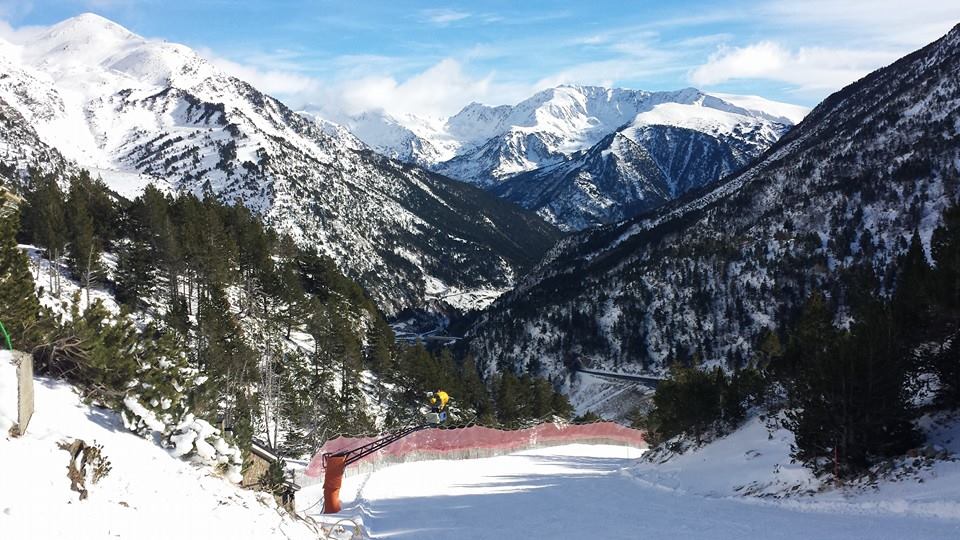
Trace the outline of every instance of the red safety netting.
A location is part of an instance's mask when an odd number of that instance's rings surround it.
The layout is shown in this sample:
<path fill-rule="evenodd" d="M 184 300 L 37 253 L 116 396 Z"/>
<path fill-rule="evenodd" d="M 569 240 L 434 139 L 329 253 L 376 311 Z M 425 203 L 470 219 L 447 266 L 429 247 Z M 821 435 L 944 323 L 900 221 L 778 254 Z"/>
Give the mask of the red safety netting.
<path fill-rule="evenodd" d="M 610 422 L 598 422 L 583 425 L 547 423 L 520 430 L 502 430 L 478 426 L 449 429 L 428 429 L 414 433 L 372 454 L 363 461 L 403 461 L 409 455 L 453 458 L 467 456 L 476 450 L 488 450 L 492 453 L 504 453 L 542 446 L 587 442 L 617 443 L 637 447 L 646 447 L 643 432 Z M 326 442 L 313 458 L 305 472 L 307 476 L 318 477 L 323 474 L 323 455 L 351 449 L 375 441 L 375 437 L 340 437 Z"/>

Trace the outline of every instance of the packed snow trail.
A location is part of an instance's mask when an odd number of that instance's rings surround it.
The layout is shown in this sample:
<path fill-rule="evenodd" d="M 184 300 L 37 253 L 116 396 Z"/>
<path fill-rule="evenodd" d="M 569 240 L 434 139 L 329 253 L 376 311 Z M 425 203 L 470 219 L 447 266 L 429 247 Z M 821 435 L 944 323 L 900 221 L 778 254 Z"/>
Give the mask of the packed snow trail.
<path fill-rule="evenodd" d="M 933 539 L 960 538 L 960 521 L 875 514 L 860 514 L 794 511 L 778 505 L 685 494 L 640 482 L 622 470 L 631 465 L 640 451 L 624 447 L 596 445 L 571 445 L 520 452 L 506 456 L 474 460 L 413 462 L 389 467 L 373 473 L 345 478 L 343 491 L 344 509 L 338 517 L 359 516 L 371 538 L 414 539 L 441 537 L 460 540 L 509 538 L 540 539 L 622 539 L 655 538 L 721 540 L 751 538 L 776 539 Z M 304 502 L 319 493 L 316 487 L 308 488 L 297 497 Z"/>

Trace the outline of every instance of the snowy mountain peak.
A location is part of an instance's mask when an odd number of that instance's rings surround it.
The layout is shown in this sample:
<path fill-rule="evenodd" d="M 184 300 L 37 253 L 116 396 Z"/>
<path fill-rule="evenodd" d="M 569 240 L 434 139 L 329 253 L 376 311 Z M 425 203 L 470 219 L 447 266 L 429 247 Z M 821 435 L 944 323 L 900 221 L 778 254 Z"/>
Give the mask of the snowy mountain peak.
<path fill-rule="evenodd" d="M 107 57 L 115 53 L 118 48 L 127 45 L 144 43 L 146 40 L 114 22 L 93 13 L 85 13 L 54 25 L 31 39 L 31 47 L 37 56 L 58 55 L 84 55 L 87 60 Z"/>
<path fill-rule="evenodd" d="M 749 145 L 768 145 L 774 141 L 805 112 L 804 108 L 753 98 L 739 99 L 733 95 L 729 101 L 692 88 L 666 92 L 657 92 L 593 86 L 563 85 L 543 90 L 514 106 L 494 108 L 472 104 L 447 121 L 447 134 L 461 142 L 456 157 L 444 163 L 433 164 L 434 169 L 455 178 L 485 186 L 497 184 L 514 175 L 564 161 L 600 142 L 607 135 L 627 125 L 639 126 L 660 125 L 680 127 L 704 132 L 712 136 L 744 136 L 750 140 Z"/>
<path fill-rule="evenodd" d="M 156 40 L 149 40 L 132 32 L 120 25 L 95 14 L 87 13 L 64 21 L 29 37 L 24 52 L 25 60 L 58 79 L 69 79 L 84 93 L 106 84 L 118 84 L 125 87 L 160 86 L 173 85 L 183 88 L 191 87 L 206 78 L 222 75 L 194 51 L 187 46 Z M 119 79 L 110 75 L 115 72 L 127 76 Z M 104 68 L 109 74 L 101 73 Z"/>
<path fill-rule="evenodd" d="M 45 35 L 59 37 L 66 40 L 75 39 L 84 39 L 89 41 L 92 37 L 109 38 L 116 40 L 140 40 L 144 39 L 117 23 L 93 12 L 86 12 L 60 22 L 49 28 Z"/>
<path fill-rule="evenodd" d="M 461 146 L 474 146 L 494 136 L 502 131 L 501 125 L 511 110 L 511 106 L 503 105 L 494 107 L 474 102 L 468 105 L 455 115 L 447 119 L 444 125 L 445 131 L 454 139 L 461 142 Z"/>
<path fill-rule="evenodd" d="M 456 179 L 484 186 L 497 184 L 514 175 L 560 162 L 595 145 L 607 135 L 627 125 L 668 125 L 726 135 L 740 131 L 753 133 L 762 123 L 765 143 L 771 142 L 805 115 L 806 108 L 771 101 L 752 96 L 715 96 L 691 87 L 674 91 L 658 92 L 596 86 L 564 84 L 539 91 L 515 105 L 493 106 L 472 102 L 446 120 L 434 121 L 409 115 L 395 116 L 382 111 L 370 111 L 348 118 L 331 118 L 344 125 L 371 148 L 391 157 L 425 166 Z M 663 104 L 672 105 L 656 111 Z"/>

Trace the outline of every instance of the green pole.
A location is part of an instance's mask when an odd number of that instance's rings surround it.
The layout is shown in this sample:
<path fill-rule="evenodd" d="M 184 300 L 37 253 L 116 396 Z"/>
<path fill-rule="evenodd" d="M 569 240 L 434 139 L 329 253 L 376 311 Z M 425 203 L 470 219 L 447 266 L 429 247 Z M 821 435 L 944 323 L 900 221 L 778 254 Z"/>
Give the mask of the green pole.
<path fill-rule="evenodd" d="M 0 323 L 0 330 L 3 334 L 5 338 L 8 349 L 12 351 L 13 350 L 11 341 L 10 336 L 2 322 L 1 320 Z"/>

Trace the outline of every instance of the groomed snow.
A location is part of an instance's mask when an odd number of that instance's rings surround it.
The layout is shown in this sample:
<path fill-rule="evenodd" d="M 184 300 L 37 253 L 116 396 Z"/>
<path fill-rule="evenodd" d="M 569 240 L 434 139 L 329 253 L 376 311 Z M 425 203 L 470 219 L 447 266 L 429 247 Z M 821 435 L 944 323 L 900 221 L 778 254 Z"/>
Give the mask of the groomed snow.
<path fill-rule="evenodd" d="M 112 412 L 83 405 L 70 385 L 42 378 L 35 379 L 36 410 L 26 435 L 20 438 L 9 437 L 8 430 L 15 418 L 16 381 L 9 353 L 0 351 L 0 522 L 0 539 L 159 539 L 216 538 L 247 539 L 258 538 L 316 539 L 317 535 L 303 523 L 281 515 L 271 497 L 240 489 L 210 471 L 174 457 L 169 451 L 126 430 L 120 418 Z M 59 441 L 81 438 L 89 444 L 100 443 L 113 469 L 98 484 L 88 485 L 89 498 L 80 502 L 79 494 L 71 490 L 67 475 L 68 453 L 58 448 Z"/>
<path fill-rule="evenodd" d="M 777 503 L 756 504 L 740 499 L 705 496 L 662 487 L 639 479 L 634 468 L 639 450 L 619 446 L 569 445 L 486 459 L 408 463 L 345 479 L 343 493 L 344 509 L 338 516 L 361 520 L 371 538 L 412 539 L 437 537 L 461 540 L 510 538 L 537 539 L 636 539 L 640 538 L 734 540 L 749 538 L 778 539 L 943 539 L 960 537 L 960 520 L 895 515 L 889 512 L 851 512 L 839 507 L 798 511 Z M 316 485 L 301 492 L 301 505 L 317 498 L 322 488 Z M 702 464 L 717 475 L 728 474 L 723 465 Z"/>

